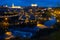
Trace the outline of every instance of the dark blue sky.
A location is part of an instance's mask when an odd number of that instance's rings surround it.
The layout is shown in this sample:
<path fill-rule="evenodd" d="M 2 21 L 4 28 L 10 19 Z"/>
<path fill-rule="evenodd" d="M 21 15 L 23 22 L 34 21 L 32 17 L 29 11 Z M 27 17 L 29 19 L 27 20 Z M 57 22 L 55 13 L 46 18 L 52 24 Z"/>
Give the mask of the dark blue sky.
<path fill-rule="evenodd" d="M 17 6 L 29 6 L 33 3 L 38 4 L 38 6 L 49 7 L 56 7 L 60 4 L 60 0 L 0 0 L 0 5 L 6 5 L 11 6 L 13 3 Z"/>

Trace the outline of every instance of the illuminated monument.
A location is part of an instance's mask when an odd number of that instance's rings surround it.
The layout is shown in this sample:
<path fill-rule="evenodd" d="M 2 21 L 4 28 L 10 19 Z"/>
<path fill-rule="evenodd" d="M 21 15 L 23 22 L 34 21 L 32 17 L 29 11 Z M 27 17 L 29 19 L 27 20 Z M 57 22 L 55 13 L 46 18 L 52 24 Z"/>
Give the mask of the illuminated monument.
<path fill-rule="evenodd" d="M 36 4 L 31 4 L 31 6 L 39 6 Z"/>
<path fill-rule="evenodd" d="M 16 6 L 13 4 L 12 3 L 12 8 L 21 8 L 21 6 Z"/>

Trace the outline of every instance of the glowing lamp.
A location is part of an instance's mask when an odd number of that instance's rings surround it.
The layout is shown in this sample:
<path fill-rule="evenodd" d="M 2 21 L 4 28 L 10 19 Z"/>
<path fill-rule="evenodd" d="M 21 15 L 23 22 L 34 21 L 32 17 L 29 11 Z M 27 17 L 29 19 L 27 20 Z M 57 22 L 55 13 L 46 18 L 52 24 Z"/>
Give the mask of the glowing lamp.
<path fill-rule="evenodd" d="M 11 32 L 7 32 L 4 34 L 8 35 L 12 35 L 12 33 Z"/>
<path fill-rule="evenodd" d="M 8 18 L 5 18 L 5 20 L 8 20 Z"/>

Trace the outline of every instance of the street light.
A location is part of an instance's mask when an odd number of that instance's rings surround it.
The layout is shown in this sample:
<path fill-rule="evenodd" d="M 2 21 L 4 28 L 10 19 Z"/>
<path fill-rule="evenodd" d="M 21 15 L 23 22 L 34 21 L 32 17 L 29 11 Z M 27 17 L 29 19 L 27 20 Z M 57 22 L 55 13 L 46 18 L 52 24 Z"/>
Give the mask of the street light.
<path fill-rule="evenodd" d="M 8 18 L 5 18 L 5 20 L 8 20 Z"/>

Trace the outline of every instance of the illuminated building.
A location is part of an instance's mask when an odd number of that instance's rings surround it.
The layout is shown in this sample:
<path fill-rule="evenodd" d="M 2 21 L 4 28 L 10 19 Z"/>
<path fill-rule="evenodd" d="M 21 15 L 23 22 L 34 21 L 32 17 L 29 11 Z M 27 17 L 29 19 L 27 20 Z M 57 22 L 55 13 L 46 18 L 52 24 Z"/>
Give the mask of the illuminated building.
<path fill-rule="evenodd" d="M 5 24 L 5 26 L 9 26 L 8 25 L 16 23 L 19 24 L 17 21 L 19 17 L 18 14 L 19 13 L 14 13 L 10 11 L 8 13 L 8 8 L 3 9 L 5 8 L 2 9 L 7 11 L 5 12 L 2 11 L 2 13 L 0 13 L 0 19 L 1 23 L 0 26 L 2 23 L 4 27 Z"/>
<path fill-rule="evenodd" d="M 9 23 L 7 22 L 3 22 L 3 26 L 7 27 L 8 25 L 9 27 Z"/>
<path fill-rule="evenodd" d="M 13 4 L 12 3 L 12 8 L 23 8 L 20 6 L 16 6 Z"/>
<path fill-rule="evenodd" d="M 36 4 L 31 4 L 32 7 L 37 6 L 39 5 Z"/>

